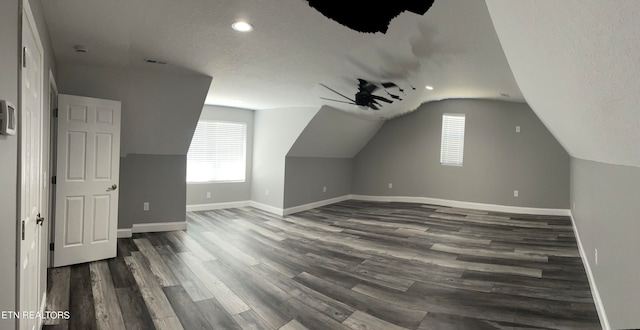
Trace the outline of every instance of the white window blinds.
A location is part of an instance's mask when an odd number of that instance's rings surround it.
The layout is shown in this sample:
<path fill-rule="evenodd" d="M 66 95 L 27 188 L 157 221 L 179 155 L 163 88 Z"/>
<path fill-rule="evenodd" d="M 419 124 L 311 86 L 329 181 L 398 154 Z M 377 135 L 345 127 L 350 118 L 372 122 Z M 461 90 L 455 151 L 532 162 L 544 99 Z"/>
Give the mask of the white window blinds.
<path fill-rule="evenodd" d="M 246 124 L 242 123 L 207 121 L 201 121 L 198 122 L 187 156 L 187 182 L 235 181 L 244 181 L 246 169 Z"/>
<path fill-rule="evenodd" d="M 465 114 L 444 114 L 442 124 L 441 155 L 440 162 L 444 165 L 462 166 L 463 162 L 464 139 L 465 127 Z"/>

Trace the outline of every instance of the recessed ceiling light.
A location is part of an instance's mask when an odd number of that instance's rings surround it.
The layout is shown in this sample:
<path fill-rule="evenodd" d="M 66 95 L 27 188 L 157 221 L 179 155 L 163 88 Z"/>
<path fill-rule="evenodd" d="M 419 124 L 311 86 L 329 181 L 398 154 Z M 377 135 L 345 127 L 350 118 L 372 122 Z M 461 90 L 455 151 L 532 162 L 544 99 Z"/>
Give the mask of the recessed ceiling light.
<path fill-rule="evenodd" d="M 428 90 L 432 90 L 435 88 L 429 85 L 427 85 L 426 88 Z"/>
<path fill-rule="evenodd" d="M 233 29 L 240 32 L 248 32 L 253 30 L 253 26 L 250 24 L 246 22 L 242 21 L 238 21 L 234 23 L 233 22 L 232 27 Z"/>

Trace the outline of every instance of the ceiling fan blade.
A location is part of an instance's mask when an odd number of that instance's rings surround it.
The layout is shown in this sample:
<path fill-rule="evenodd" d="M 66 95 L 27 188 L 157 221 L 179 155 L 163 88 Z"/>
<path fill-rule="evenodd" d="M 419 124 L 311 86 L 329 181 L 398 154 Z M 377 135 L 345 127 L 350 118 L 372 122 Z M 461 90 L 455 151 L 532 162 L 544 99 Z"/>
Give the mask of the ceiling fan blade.
<path fill-rule="evenodd" d="M 355 105 L 355 103 L 343 101 L 342 100 L 328 99 L 330 98 L 319 97 L 322 99 L 331 101 L 338 102 L 342 103 Z"/>
<path fill-rule="evenodd" d="M 320 85 L 337 94 L 345 98 L 350 101 L 355 103 L 355 100 L 352 99 L 340 93 L 324 84 L 320 83 L 319 83 Z"/>
<path fill-rule="evenodd" d="M 377 100 L 378 100 L 388 103 L 392 103 L 393 101 L 383 97 L 377 95 L 373 95 L 372 93 L 371 97 Z"/>
<path fill-rule="evenodd" d="M 378 86 L 375 85 L 365 80 L 358 78 L 359 84 L 359 89 L 362 90 L 366 91 L 369 93 L 371 93 L 378 89 Z"/>
<path fill-rule="evenodd" d="M 373 102 L 368 105 L 370 109 L 371 108 L 373 110 L 379 110 L 379 109 Z"/>
<path fill-rule="evenodd" d="M 388 92 L 386 93 L 392 98 L 398 100 L 402 100 L 402 98 L 400 96 L 392 94 Z"/>
<path fill-rule="evenodd" d="M 398 87 L 395 83 L 391 82 L 384 82 L 380 84 L 385 88 Z"/>

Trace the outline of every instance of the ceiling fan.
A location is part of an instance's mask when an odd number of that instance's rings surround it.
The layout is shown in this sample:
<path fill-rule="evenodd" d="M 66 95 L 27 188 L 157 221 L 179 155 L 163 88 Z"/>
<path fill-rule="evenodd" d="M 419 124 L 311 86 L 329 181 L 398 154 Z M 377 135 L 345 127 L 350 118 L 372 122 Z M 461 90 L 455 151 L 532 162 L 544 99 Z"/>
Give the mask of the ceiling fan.
<path fill-rule="evenodd" d="M 358 79 L 358 91 L 353 98 L 351 98 L 331 88 L 324 84 L 320 83 L 320 85 L 350 101 L 349 102 L 321 97 L 321 99 L 329 100 L 331 101 L 368 107 L 374 110 L 379 110 L 382 105 L 378 101 L 384 102 L 388 104 L 392 103 L 394 101 L 372 93 L 380 88 L 380 87 L 363 79 Z M 387 88 L 398 87 L 395 83 L 389 82 L 383 82 L 381 85 L 392 99 L 401 100 L 400 96 L 392 94 L 387 91 Z"/>

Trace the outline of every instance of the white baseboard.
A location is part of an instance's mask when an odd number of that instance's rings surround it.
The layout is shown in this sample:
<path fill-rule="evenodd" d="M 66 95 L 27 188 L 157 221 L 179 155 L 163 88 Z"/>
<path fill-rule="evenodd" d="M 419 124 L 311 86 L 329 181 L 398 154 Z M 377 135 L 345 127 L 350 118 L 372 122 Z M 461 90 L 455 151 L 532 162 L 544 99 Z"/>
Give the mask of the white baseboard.
<path fill-rule="evenodd" d="M 202 211 L 219 209 L 236 208 L 245 207 L 250 205 L 251 201 L 247 201 L 227 202 L 221 203 L 199 204 L 187 205 L 186 208 L 187 211 Z"/>
<path fill-rule="evenodd" d="M 352 199 L 352 195 L 346 195 L 337 197 L 316 202 L 306 204 L 285 209 L 282 214 L 287 215 L 308 210 L 328 205 L 340 202 L 347 200 Z"/>
<path fill-rule="evenodd" d="M 132 232 L 130 228 L 126 229 L 118 229 L 117 232 L 117 238 L 128 238 L 132 237 Z"/>
<path fill-rule="evenodd" d="M 422 197 L 398 196 L 382 196 L 360 195 L 346 195 L 338 197 L 284 209 L 252 201 L 237 202 L 238 204 L 231 203 L 209 204 L 204 205 L 216 205 L 222 208 L 240 207 L 249 206 L 282 216 L 291 214 L 335 203 L 351 199 L 367 201 L 392 202 L 397 202 L 418 203 L 470 209 L 509 213 L 541 215 L 566 216 L 571 216 L 570 210 L 566 209 L 535 208 L 500 205 L 450 200 Z"/>
<path fill-rule="evenodd" d="M 545 215 L 566 216 L 570 216 L 570 210 L 566 209 L 559 209 L 537 208 L 511 206 L 459 201 L 422 197 L 396 196 L 381 196 L 359 195 L 351 195 L 351 198 L 356 200 L 388 202 L 397 202 L 418 203 L 436 205 L 460 208 L 472 209 L 488 211 L 522 214 Z"/>
<path fill-rule="evenodd" d="M 602 328 L 605 330 L 610 330 L 611 328 L 598 290 L 593 275 L 590 265 L 582 244 L 576 224 L 572 214 L 570 214 L 573 228 L 582 261 L 586 270 L 588 279 L 590 286 L 595 305 L 601 324 Z"/>
<path fill-rule="evenodd" d="M 283 209 L 260 203 L 251 200 L 249 206 L 275 214 L 281 216 L 285 215 L 284 214 L 284 210 Z"/>
<path fill-rule="evenodd" d="M 133 224 L 132 228 L 126 229 L 118 229 L 117 234 L 117 238 L 127 238 L 132 237 L 133 232 L 134 233 L 157 232 L 183 230 L 186 230 L 187 226 L 186 220 L 179 222 L 153 223 Z"/>

